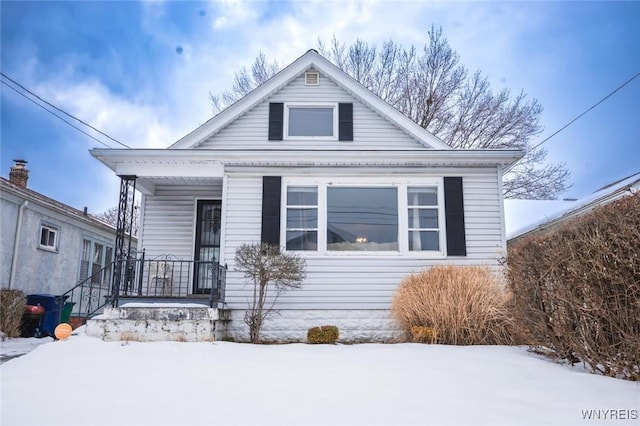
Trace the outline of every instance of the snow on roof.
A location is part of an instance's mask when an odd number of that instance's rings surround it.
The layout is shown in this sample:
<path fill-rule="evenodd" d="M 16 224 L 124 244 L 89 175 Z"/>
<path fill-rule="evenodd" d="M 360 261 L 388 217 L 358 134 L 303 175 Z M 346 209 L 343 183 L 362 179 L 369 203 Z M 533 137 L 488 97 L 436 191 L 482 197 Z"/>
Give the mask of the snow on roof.
<path fill-rule="evenodd" d="M 572 202 L 557 200 L 505 200 L 505 218 L 507 239 L 511 240 L 587 212 L 596 207 L 613 201 L 623 196 L 638 192 L 640 188 L 640 171 L 630 176 L 607 185 L 587 196 Z M 519 214 L 523 215 L 519 222 L 515 217 Z"/>

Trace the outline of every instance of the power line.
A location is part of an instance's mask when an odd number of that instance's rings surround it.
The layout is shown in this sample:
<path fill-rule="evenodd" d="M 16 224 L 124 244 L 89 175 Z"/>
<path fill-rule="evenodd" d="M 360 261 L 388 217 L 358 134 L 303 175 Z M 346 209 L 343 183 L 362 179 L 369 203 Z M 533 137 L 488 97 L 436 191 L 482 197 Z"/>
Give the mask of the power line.
<path fill-rule="evenodd" d="M 535 150 L 537 148 L 562 131 L 572 124 L 580 118 L 603 102 L 625 86 L 639 76 L 640 76 L 640 73 L 638 73 L 632 77 L 614 90 L 599 101 L 576 117 L 564 126 L 542 141 L 533 147 L 531 151 Z"/>
<path fill-rule="evenodd" d="M 72 127 L 101 144 L 108 148 L 112 148 L 112 147 L 103 142 L 74 125 L 68 121 L 61 117 L 57 115 L 52 111 L 39 104 L 35 101 L 22 93 L 4 81 L 0 81 L 0 82 L 16 92 L 17 93 L 22 96 L 36 105 L 40 107 L 54 116 Z"/>
<path fill-rule="evenodd" d="M 131 148 L 131 147 L 119 141 L 80 119 L 70 114 L 42 98 L 2 72 L 0 72 L 2 76 L 42 102 L 71 118 L 79 122 L 116 143 L 126 148 Z M 3 81 L 1 82 L 13 90 L 17 93 L 34 103 L 72 127 L 95 140 L 108 148 L 112 148 L 103 142 L 90 135 L 38 103 L 33 100 L 10 85 Z"/>

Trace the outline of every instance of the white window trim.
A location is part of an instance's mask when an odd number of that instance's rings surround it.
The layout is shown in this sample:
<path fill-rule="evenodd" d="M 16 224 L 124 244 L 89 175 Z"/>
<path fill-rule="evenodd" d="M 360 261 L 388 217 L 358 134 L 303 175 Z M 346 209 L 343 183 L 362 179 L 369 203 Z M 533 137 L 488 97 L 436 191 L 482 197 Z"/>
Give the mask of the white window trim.
<path fill-rule="evenodd" d="M 377 178 L 283 178 L 281 201 L 281 225 L 280 240 L 286 252 L 286 232 L 287 186 L 318 186 L 318 251 L 294 250 L 290 251 L 304 257 L 373 257 L 377 256 L 398 257 L 407 257 L 425 259 L 438 259 L 446 257 L 446 235 L 443 178 L 392 178 L 393 181 Z M 398 205 L 398 251 L 335 251 L 327 250 L 326 234 L 327 230 L 327 190 L 329 186 L 338 187 L 397 187 Z M 437 188 L 438 211 L 439 251 L 410 251 L 408 237 L 408 209 L 407 190 L 408 186 L 432 186 Z"/>
<path fill-rule="evenodd" d="M 293 102 L 289 103 L 284 103 L 283 138 L 285 140 L 314 140 L 337 141 L 339 136 L 338 133 L 338 103 L 334 102 Z M 333 136 L 289 136 L 288 132 L 289 128 L 289 108 L 333 108 Z"/>
<path fill-rule="evenodd" d="M 46 251 L 53 252 L 58 252 L 60 228 L 56 226 L 46 223 L 41 223 L 39 228 L 38 239 L 38 248 Z M 42 233 L 45 228 L 50 232 L 54 232 L 54 243 L 53 247 L 48 245 L 42 245 Z"/>

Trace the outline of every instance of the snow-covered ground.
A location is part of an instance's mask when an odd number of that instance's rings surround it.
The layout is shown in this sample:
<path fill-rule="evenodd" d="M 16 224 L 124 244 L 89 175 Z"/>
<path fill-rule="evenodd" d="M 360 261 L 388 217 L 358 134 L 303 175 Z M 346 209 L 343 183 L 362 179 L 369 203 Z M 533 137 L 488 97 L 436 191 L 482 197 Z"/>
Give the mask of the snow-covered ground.
<path fill-rule="evenodd" d="M 54 338 L 47 337 L 45 338 L 28 338 L 8 339 L 0 341 L 0 363 L 5 362 L 7 360 L 24 354 L 30 352 L 40 345 L 47 343 L 52 342 Z"/>
<path fill-rule="evenodd" d="M 0 424 L 4 426 L 49 425 L 79 426 L 96 425 L 477 425 L 549 425 L 640 424 L 640 384 L 589 374 L 580 368 L 559 365 L 527 352 L 525 348 L 480 346 L 464 347 L 413 344 L 309 345 L 254 345 L 223 342 L 207 343 L 160 342 L 156 343 L 106 342 L 84 335 L 81 331 L 67 340 L 45 343 L 26 355 L 11 360 L 0 366 L 1 402 Z M 601 420 L 584 420 L 598 415 Z M 614 409 L 617 421 L 610 421 Z"/>

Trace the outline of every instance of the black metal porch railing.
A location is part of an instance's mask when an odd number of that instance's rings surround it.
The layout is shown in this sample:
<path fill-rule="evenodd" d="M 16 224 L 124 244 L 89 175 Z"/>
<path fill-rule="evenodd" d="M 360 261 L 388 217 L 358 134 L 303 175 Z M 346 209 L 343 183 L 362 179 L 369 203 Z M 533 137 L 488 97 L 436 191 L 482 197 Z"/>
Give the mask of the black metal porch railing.
<path fill-rule="evenodd" d="M 62 299 L 67 305 L 67 311 L 61 308 L 61 316 L 67 315 L 88 318 L 102 310 L 106 305 L 117 306 L 120 298 L 163 299 L 205 298 L 211 308 L 225 302 L 226 266 L 212 261 L 203 261 L 183 260 L 171 255 L 164 255 L 146 259 L 143 251 L 141 257 L 116 260 L 78 283 L 62 295 Z M 121 275 L 119 280 L 114 276 L 119 270 Z"/>
<path fill-rule="evenodd" d="M 124 260 L 122 271 L 124 275 L 119 289 L 114 289 L 115 297 L 183 298 L 201 295 L 209 295 L 211 305 L 224 302 L 224 290 L 226 279 L 226 267 L 214 261 L 203 261 L 183 260 L 171 255 L 161 255 L 147 260 L 143 251 L 141 258 Z"/>

